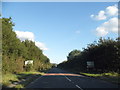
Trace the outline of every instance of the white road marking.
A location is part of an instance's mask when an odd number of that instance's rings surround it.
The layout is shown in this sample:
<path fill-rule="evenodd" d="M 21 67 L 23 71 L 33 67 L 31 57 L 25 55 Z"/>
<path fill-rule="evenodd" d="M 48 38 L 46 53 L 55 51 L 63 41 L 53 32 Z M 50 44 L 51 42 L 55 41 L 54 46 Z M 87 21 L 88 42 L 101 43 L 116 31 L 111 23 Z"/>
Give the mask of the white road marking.
<path fill-rule="evenodd" d="M 69 78 L 65 76 L 66 79 L 74 84 L 74 82 L 72 82 Z M 81 90 L 83 90 L 80 86 L 76 85 L 75 86 Z"/>
<path fill-rule="evenodd" d="M 41 78 L 43 77 L 43 75 L 39 77 L 26 86 L 27 87 L 36 82 Z"/>
<path fill-rule="evenodd" d="M 67 80 L 71 82 L 71 80 L 67 77 L 65 76 Z"/>
<path fill-rule="evenodd" d="M 76 85 L 76 87 L 81 89 L 82 90 L 83 90 L 80 86 Z"/>

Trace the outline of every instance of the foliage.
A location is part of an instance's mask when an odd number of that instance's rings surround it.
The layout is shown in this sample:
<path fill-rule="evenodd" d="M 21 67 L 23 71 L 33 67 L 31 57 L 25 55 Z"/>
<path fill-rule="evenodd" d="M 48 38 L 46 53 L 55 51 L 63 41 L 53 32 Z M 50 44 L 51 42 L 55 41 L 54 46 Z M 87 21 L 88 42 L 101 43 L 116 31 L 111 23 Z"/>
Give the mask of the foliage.
<path fill-rule="evenodd" d="M 3 74 L 2 77 L 2 84 L 8 86 L 11 82 L 9 81 L 18 81 L 18 79 L 16 75 L 15 74 L 7 73 L 8 74 Z"/>
<path fill-rule="evenodd" d="M 68 56 L 67 55 L 68 60 L 72 60 L 78 56 L 79 56 L 81 52 L 79 51 L 81 50 L 74 50 L 70 52 Z"/>
<path fill-rule="evenodd" d="M 90 44 L 88 44 L 87 48 L 84 48 L 83 51 L 81 51 L 80 55 L 79 53 L 77 57 L 75 56 L 74 55 L 78 53 L 74 51 L 76 51 L 76 50 L 71 51 L 69 54 L 68 56 L 70 56 L 68 57 L 72 56 L 72 59 L 68 58 L 67 62 L 60 63 L 58 66 L 60 67 L 72 69 L 74 68 L 74 70 L 83 71 L 87 71 L 87 66 L 86 62 L 89 61 L 94 61 L 95 66 L 93 70 L 97 72 L 107 72 L 112 71 L 119 72 L 120 64 L 120 55 L 119 57 L 120 49 L 120 44 L 118 40 L 120 38 L 118 38 L 115 40 L 109 38 L 107 39 L 100 38 L 97 43 L 96 40 L 94 43 Z M 71 55 L 71 53 L 72 51 L 72 53 L 73 55 Z M 73 53 L 74 52 L 74 54 Z"/>
<path fill-rule="evenodd" d="M 37 74 L 44 75 L 46 73 L 34 71 L 29 71 L 31 72 L 20 72 L 17 74 L 22 74 L 26 75 L 31 74 Z"/>
<path fill-rule="evenodd" d="M 83 73 L 81 72 L 80 74 L 88 76 L 93 77 L 106 81 L 110 82 L 114 84 L 118 84 L 116 85 L 120 84 L 119 79 L 120 81 L 120 74 L 115 72 L 101 73 L 98 74 L 94 73 Z"/>
<path fill-rule="evenodd" d="M 7 74 L 4 74 L 2 75 L 2 79 L 3 81 L 2 81 L 3 86 L 7 86 L 7 87 L 11 86 L 11 84 L 13 84 L 13 82 L 17 82 L 19 84 L 15 85 L 15 88 L 24 88 L 26 86 L 26 84 L 28 84 L 31 83 L 34 80 L 45 73 L 37 72 L 37 71 L 34 71 L 34 72 L 19 72 L 18 74 L 7 73 Z M 22 79 L 28 79 L 23 82 L 23 83 L 19 83 L 20 82 L 22 81 Z M 31 78 L 30 77 L 31 77 Z M 13 86 L 13 85 L 12 86 Z"/>
<path fill-rule="evenodd" d="M 27 71 L 31 71 L 33 68 L 32 64 L 27 64 L 25 67 L 26 72 Z"/>
<path fill-rule="evenodd" d="M 24 64 L 25 60 L 34 60 L 34 62 L 33 69 L 38 70 L 44 69 L 51 68 L 51 64 L 49 58 L 44 55 L 41 49 L 38 48 L 35 44 L 35 42 L 27 40 L 26 40 L 22 42 L 17 38 L 16 34 L 13 30 L 13 27 L 15 24 L 14 25 L 11 18 L 2 18 L 2 46 L 3 46 L 2 49 L 3 49 L 2 52 L 2 57 L 3 55 L 2 60 L 3 60 L 2 62 L 3 66 L 2 71 L 3 69 L 3 73 L 8 73 L 8 72 L 12 73 L 16 73 L 20 72 L 25 71 L 26 68 L 25 68 Z"/>

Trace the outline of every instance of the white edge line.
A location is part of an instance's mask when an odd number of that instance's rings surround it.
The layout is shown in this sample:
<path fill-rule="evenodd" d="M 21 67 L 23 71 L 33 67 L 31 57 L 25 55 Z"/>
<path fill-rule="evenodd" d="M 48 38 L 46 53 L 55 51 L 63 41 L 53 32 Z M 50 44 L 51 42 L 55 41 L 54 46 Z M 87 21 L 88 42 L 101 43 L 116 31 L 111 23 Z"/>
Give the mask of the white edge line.
<path fill-rule="evenodd" d="M 71 82 L 71 80 L 67 77 L 65 76 L 67 80 Z"/>
<path fill-rule="evenodd" d="M 25 87 L 26 88 L 30 85 L 34 83 L 39 79 L 43 77 L 45 75 L 40 76 L 40 77 L 36 79 Z"/>
<path fill-rule="evenodd" d="M 76 85 L 76 87 L 81 89 L 82 90 L 83 90 L 80 86 Z"/>

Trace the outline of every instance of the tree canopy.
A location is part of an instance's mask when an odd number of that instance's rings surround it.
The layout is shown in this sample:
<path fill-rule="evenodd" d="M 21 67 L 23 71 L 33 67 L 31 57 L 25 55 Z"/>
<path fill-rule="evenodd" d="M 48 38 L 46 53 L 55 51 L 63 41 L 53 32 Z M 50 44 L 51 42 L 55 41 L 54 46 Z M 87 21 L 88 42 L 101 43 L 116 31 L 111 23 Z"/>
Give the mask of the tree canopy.
<path fill-rule="evenodd" d="M 75 50 L 71 51 L 68 55 L 67 61 L 59 64 L 58 66 L 60 67 L 72 69 L 76 69 L 80 71 L 86 71 L 87 69 L 87 61 L 94 61 L 95 66 L 94 69 L 96 71 L 104 72 L 113 71 L 119 71 L 120 65 L 120 57 L 119 55 L 120 51 L 120 47 L 119 38 L 118 38 L 115 40 L 108 38 L 109 39 L 100 38 L 97 43 L 97 41 L 93 42 L 95 43 L 88 44 L 87 48 L 84 48 L 83 51 L 79 52 L 79 50 Z"/>
<path fill-rule="evenodd" d="M 25 70 L 24 65 L 24 61 L 29 60 L 34 60 L 34 65 L 32 69 L 37 70 L 43 70 L 51 67 L 51 64 L 49 58 L 43 54 L 43 51 L 36 46 L 35 43 L 35 42 L 27 40 L 23 41 L 21 41 L 16 37 L 16 33 L 13 31 L 13 27 L 15 24 L 14 25 L 11 18 L 2 18 L 2 48 L 3 54 L 2 52 L 3 57 L 2 58 L 3 62 L 2 66 L 3 64 L 3 72 L 7 72 L 16 73 L 22 71 L 24 71 Z"/>

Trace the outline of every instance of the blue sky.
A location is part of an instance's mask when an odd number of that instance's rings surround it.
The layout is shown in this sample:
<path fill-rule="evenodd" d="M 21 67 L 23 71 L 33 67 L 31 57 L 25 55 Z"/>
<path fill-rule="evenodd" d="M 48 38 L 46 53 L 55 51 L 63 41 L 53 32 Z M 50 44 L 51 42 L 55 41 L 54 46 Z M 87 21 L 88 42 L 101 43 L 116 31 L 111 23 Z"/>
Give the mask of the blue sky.
<path fill-rule="evenodd" d="M 19 31 L 18 36 L 22 33 L 19 32 L 21 32 L 25 33 L 27 30 L 28 34 L 27 33 L 22 37 L 25 38 L 35 38 L 32 40 L 38 42 L 37 46 L 41 47 L 42 46 L 44 54 L 48 56 L 50 59 L 52 63 L 59 63 L 67 59 L 66 57 L 71 50 L 77 49 L 81 50 L 87 46 L 87 44 L 91 43 L 96 40 L 101 36 L 106 38 L 108 37 L 115 38 L 118 36 L 116 32 L 115 25 L 111 27 L 111 31 L 108 30 L 110 25 L 116 24 L 117 23 L 112 23 L 116 20 L 116 16 L 115 12 L 117 3 L 113 2 L 91 2 L 87 3 L 89 2 L 82 3 L 84 2 L 80 2 L 72 3 L 74 2 L 68 3 L 69 2 L 63 3 L 58 2 L 60 3 L 46 2 L 47 3 L 39 2 L 34 2 L 36 3 L 30 2 L 25 3 L 19 2 L 4 3 L 1 5 L 3 6 L 2 11 L 3 18 L 4 17 L 12 17 L 12 20 L 15 24 L 14 29 L 15 31 Z M 106 26 L 105 22 L 109 23 Z M 106 8 L 110 6 L 113 6 L 109 8 Z M 96 34 L 96 30 L 97 32 L 99 34 Z M 104 28 L 104 30 L 102 29 L 100 28 Z"/>

